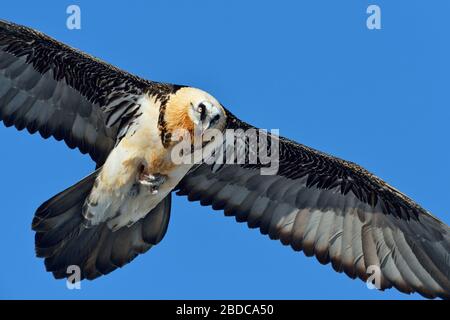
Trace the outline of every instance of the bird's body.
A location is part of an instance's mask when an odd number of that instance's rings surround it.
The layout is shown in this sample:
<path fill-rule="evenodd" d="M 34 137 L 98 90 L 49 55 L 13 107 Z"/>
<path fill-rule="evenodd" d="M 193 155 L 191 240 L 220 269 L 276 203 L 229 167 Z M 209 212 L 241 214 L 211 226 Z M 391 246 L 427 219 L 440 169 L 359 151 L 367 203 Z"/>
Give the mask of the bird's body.
<path fill-rule="evenodd" d="M 111 228 L 116 229 L 129 225 L 142 218 L 156 206 L 178 183 L 190 169 L 190 165 L 176 166 L 172 163 L 170 155 L 170 148 L 163 147 L 158 126 L 160 103 L 148 96 L 143 96 L 140 101 L 142 113 L 137 119 L 133 126 L 111 152 L 100 171 L 93 189 L 88 197 L 86 215 L 95 225 L 101 221 L 108 220 Z M 141 173 L 149 174 L 162 174 L 168 177 L 159 189 L 158 193 L 154 194 L 144 185 L 138 183 L 139 177 Z"/>
<path fill-rule="evenodd" d="M 144 217 L 173 190 L 195 163 L 175 163 L 172 154 L 173 148 L 178 141 L 170 141 L 163 144 L 162 134 L 170 133 L 177 129 L 184 129 L 192 135 L 194 130 L 193 123 L 189 121 L 187 101 L 201 102 L 212 97 L 200 90 L 192 88 L 182 88 L 166 102 L 164 109 L 164 119 L 160 118 L 161 110 L 161 103 L 156 97 L 145 94 L 136 101 L 140 106 L 139 115 L 109 155 L 99 172 L 92 190 L 86 201 L 83 213 L 89 224 L 95 225 L 103 221 L 108 221 L 108 225 L 113 231 L 133 224 Z M 148 185 L 140 183 L 141 176 L 164 176 L 164 181 L 158 188 L 157 192 L 152 192 Z M 164 133 L 161 125 L 164 120 Z"/>
<path fill-rule="evenodd" d="M 57 278 L 68 277 L 67 268 L 72 265 L 80 266 L 82 278 L 94 279 L 123 266 L 161 241 L 168 227 L 173 191 L 234 217 L 239 222 L 246 222 L 250 228 L 259 228 L 262 233 L 310 256 L 315 255 L 321 263 L 331 263 L 336 271 L 366 280 L 374 267 L 379 269 L 379 289 L 394 287 L 405 293 L 418 292 L 427 297 L 450 298 L 450 228 L 403 194 L 356 164 L 331 156 L 284 138 L 257 131 L 257 139 L 270 138 L 271 146 L 278 145 L 278 170 L 270 175 L 260 174 L 265 167 L 264 162 L 236 162 L 217 165 L 204 160 L 223 142 L 208 135 L 208 130 L 220 133 L 230 130 L 245 131 L 257 129 L 237 118 L 208 93 L 191 87 L 159 83 L 138 78 L 56 41 L 34 30 L 0 20 L 0 119 L 5 125 L 65 141 L 68 146 L 89 154 L 96 163 L 96 171 L 44 203 L 37 210 L 31 227 L 36 232 L 36 255 L 45 258 L 46 268 Z M 175 161 L 180 141 L 187 141 L 189 151 L 197 151 L 195 142 L 200 136 L 202 155 L 200 163 Z M 245 160 L 267 149 L 244 139 Z M 225 142 L 235 143 L 236 137 L 226 137 Z M 180 140 L 179 131 L 186 133 Z"/>

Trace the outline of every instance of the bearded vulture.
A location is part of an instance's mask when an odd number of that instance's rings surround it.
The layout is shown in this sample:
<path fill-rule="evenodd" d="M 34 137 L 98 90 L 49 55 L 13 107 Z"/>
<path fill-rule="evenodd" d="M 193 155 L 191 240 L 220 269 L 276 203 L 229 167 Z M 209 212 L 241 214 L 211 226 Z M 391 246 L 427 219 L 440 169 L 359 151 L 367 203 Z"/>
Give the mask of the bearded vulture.
<path fill-rule="evenodd" d="M 310 256 L 315 256 L 321 264 L 331 263 L 334 270 L 365 281 L 370 277 L 369 268 L 375 266 L 380 269 L 379 289 L 394 287 L 405 293 L 417 292 L 428 298 L 450 298 L 450 228 L 408 197 L 358 165 L 326 154 L 285 138 L 267 134 L 278 146 L 278 171 L 271 175 L 262 174 L 263 162 L 224 163 L 220 165 L 203 161 L 197 164 L 174 163 L 170 155 L 174 147 L 173 133 L 180 128 L 192 133 L 198 126 L 220 130 L 246 130 L 255 128 L 236 117 L 208 93 L 191 87 L 154 82 L 137 77 L 61 43 L 37 31 L 5 21 L 0 21 L 0 119 L 4 125 L 64 141 L 71 148 L 76 148 L 93 159 L 97 167 L 93 173 L 44 203 L 37 209 L 32 224 L 35 235 L 36 255 L 45 259 L 45 267 L 57 278 L 66 278 L 68 266 L 79 265 L 82 279 L 94 279 L 123 266 L 161 241 L 166 232 L 170 214 L 172 191 L 233 217 L 239 222 L 246 222 L 250 228 L 259 228 L 262 233 Z M 246 159 L 256 149 L 245 139 L 244 151 Z M 211 139 L 204 144 L 216 147 L 220 144 Z"/>

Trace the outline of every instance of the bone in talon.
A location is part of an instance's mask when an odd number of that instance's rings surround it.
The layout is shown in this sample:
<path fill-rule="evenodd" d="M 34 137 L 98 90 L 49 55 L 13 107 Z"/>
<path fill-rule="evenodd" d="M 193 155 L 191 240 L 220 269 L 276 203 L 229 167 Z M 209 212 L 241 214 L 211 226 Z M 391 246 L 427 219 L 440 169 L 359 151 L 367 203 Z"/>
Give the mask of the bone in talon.
<path fill-rule="evenodd" d="M 159 185 L 162 183 L 160 177 L 157 177 L 153 175 L 149 174 L 150 175 L 141 175 L 139 179 L 140 183 L 146 185 Z"/>
<path fill-rule="evenodd" d="M 152 182 L 144 178 L 145 179 L 140 179 L 139 182 L 144 185 L 148 186 L 152 185 Z"/>

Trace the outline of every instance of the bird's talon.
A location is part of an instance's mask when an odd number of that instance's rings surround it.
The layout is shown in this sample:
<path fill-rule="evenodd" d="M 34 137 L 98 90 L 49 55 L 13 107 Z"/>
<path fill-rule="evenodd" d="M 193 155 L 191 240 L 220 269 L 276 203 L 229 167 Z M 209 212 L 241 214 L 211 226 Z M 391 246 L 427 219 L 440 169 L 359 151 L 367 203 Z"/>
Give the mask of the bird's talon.
<path fill-rule="evenodd" d="M 166 181 L 166 176 L 161 174 L 141 174 L 139 178 L 139 182 L 140 184 L 150 188 L 150 193 L 153 195 L 157 194 L 160 186 Z"/>
<path fill-rule="evenodd" d="M 147 186 L 153 185 L 152 184 L 150 181 L 146 180 L 140 180 L 140 182 L 139 180 L 140 184 Z"/>

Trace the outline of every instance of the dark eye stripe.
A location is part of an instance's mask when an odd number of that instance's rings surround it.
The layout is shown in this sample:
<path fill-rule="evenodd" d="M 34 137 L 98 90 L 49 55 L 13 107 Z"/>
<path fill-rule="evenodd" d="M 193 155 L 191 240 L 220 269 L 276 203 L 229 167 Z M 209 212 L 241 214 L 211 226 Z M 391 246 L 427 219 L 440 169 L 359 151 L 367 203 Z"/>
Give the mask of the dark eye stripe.
<path fill-rule="evenodd" d="M 203 121 L 206 117 L 206 107 L 202 102 L 200 105 L 199 103 L 198 109 L 199 107 L 200 116 L 200 120 Z"/>
<path fill-rule="evenodd" d="M 219 119 L 220 117 L 219 115 L 215 115 L 211 120 L 210 124 L 211 126 L 215 124 Z"/>

